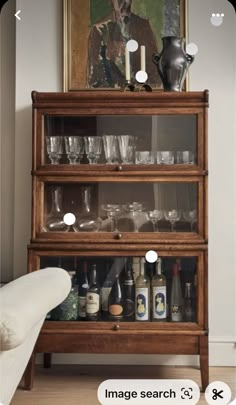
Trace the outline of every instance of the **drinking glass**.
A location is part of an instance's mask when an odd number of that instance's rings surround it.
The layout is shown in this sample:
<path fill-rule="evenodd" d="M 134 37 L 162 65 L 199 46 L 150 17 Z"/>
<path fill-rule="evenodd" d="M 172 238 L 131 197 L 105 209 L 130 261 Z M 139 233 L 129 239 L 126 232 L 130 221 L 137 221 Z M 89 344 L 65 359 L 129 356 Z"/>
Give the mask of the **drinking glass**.
<path fill-rule="evenodd" d="M 156 155 L 157 159 L 157 164 L 174 164 L 174 153 L 171 151 L 158 151 Z"/>
<path fill-rule="evenodd" d="M 153 225 L 153 230 L 154 232 L 158 232 L 158 223 L 163 217 L 163 212 L 160 210 L 156 210 L 156 209 L 152 211 L 148 211 L 148 216 Z"/>
<path fill-rule="evenodd" d="M 135 163 L 138 164 L 153 164 L 154 162 L 154 153 L 150 151 L 136 151 L 135 154 Z"/>
<path fill-rule="evenodd" d="M 79 136 L 65 136 L 64 138 L 66 154 L 70 164 L 73 164 L 80 163 L 81 158 L 83 157 L 84 149 L 84 145 L 83 138 Z M 78 159 L 78 163 L 77 161 Z"/>
<path fill-rule="evenodd" d="M 105 156 L 107 163 L 108 164 L 117 163 L 118 159 L 118 149 L 117 136 L 111 135 L 103 135 L 103 138 L 102 136 L 103 141 Z"/>
<path fill-rule="evenodd" d="M 142 203 L 136 202 L 131 202 L 133 203 L 129 203 L 123 206 L 124 209 L 129 212 L 133 222 L 134 226 L 134 232 L 138 232 L 139 230 L 138 225 L 136 219 L 137 215 L 138 215 L 142 212 L 144 208 Z"/>
<path fill-rule="evenodd" d="M 177 151 L 176 154 L 176 158 L 177 164 L 194 164 L 194 155 L 192 151 Z"/>
<path fill-rule="evenodd" d="M 84 136 L 85 147 L 85 151 L 90 164 L 96 164 L 101 154 L 102 146 L 102 137 L 96 136 L 86 136 L 85 138 Z"/>
<path fill-rule="evenodd" d="M 63 144 L 62 140 L 63 140 L 61 136 L 46 136 L 46 143 L 47 151 L 51 164 L 59 164 L 59 161 L 63 152 Z"/>
<path fill-rule="evenodd" d="M 100 207 L 107 213 L 107 217 L 111 220 L 112 224 L 111 231 L 114 232 L 119 232 L 118 227 L 118 220 L 119 218 L 122 214 L 123 210 L 121 206 L 117 204 L 104 204 Z"/>
<path fill-rule="evenodd" d="M 164 215 L 165 219 L 171 223 L 171 227 L 172 233 L 175 229 L 175 223 L 180 220 L 181 215 L 181 211 L 179 210 L 174 209 L 170 210 L 166 210 L 164 211 Z"/>
<path fill-rule="evenodd" d="M 186 221 L 190 223 L 190 227 L 192 233 L 193 231 L 194 225 L 197 221 L 197 210 L 195 209 L 193 210 L 183 211 L 183 217 L 185 220 Z"/>
<path fill-rule="evenodd" d="M 122 135 L 118 136 L 119 147 L 122 163 L 126 164 L 130 164 L 134 162 L 134 145 L 135 137 L 130 135 Z"/>

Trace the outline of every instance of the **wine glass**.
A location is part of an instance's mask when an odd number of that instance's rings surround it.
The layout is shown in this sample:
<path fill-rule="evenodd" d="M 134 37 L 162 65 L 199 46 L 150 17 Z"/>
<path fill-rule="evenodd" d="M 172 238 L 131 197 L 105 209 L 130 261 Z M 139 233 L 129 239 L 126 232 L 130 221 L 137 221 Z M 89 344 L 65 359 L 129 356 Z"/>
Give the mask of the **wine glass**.
<path fill-rule="evenodd" d="M 170 210 L 166 210 L 164 211 L 164 215 L 165 219 L 171 223 L 171 231 L 173 232 L 175 229 L 175 223 L 180 220 L 181 215 L 181 211 L 179 210 L 174 209 Z"/>
<path fill-rule="evenodd" d="M 139 230 L 137 222 L 135 218 L 140 214 L 139 213 L 143 211 L 144 208 L 142 203 L 136 202 L 131 202 L 133 203 L 129 203 L 123 206 L 124 209 L 129 212 L 133 222 L 134 226 L 134 232 L 138 232 Z"/>
<path fill-rule="evenodd" d="M 108 164 L 117 163 L 118 159 L 118 147 L 117 136 L 113 135 L 103 135 L 103 141 L 105 156 L 107 163 Z"/>
<path fill-rule="evenodd" d="M 63 146 L 62 139 L 64 139 L 60 136 L 46 136 L 46 143 L 47 151 L 51 164 L 59 164 L 59 161 L 63 152 Z"/>
<path fill-rule="evenodd" d="M 183 217 L 185 220 L 186 221 L 190 223 L 190 227 L 192 233 L 193 231 L 194 223 L 198 222 L 197 221 L 197 210 L 195 209 L 193 210 L 183 211 Z"/>
<path fill-rule="evenodd" d="M 80 163 L 80 161 L 83 155 L 84 151 L 84 147 L 83 138 L 79 136 L 65 136 L 64 138 L 65 144 L 65 148 L 67 156 L 68 159 L 70 164 L 76 164 L 78 159 L 78 163 Z"/>
<path fill-rule="evenodd" d="M 96 164 L 101 154 L 102 146 L 102 137 L 98 136 L 86 136 L 84 137 L 85 147 L 85 151 L 90 164 Z"/>
<path fill-rule="evenodd" d="M 101 209 L 107 213 L 107 217 L 111 220 L 112 225 L 111 228 L 111 232 L 119 232 L 118 227 L 118 220 L 121 215 L 123 211 L 122 207 L 120 205 L 116 204 L 102 204 Z"/>
<path fill-rule="evenodd" d="M 158 232 L 158 223 L 163 217 L 163 211 L 159 210 L 156 210 L 156 209 L 152 211 L 148 211 L 148 216 L 153 225 L 153 230 L 154 232 Z"/>
<path fill-rule="evenodd" d="M 123 164 L 129 164 L 134 162 L 134 147 L 135 137 L 131 135 L 122 135 L 118 136 L 119 147 L 121 159 Z"/>

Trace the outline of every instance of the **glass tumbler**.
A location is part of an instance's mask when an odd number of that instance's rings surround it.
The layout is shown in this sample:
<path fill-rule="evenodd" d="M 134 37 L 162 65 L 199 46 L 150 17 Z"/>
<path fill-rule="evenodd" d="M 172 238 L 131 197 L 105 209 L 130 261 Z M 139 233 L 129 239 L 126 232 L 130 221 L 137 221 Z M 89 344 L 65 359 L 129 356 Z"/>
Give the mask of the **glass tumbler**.
<path fill-rule="evenodd" d="M 132 164 L 134 161 L 134 155 L 135 147 L 134 145 L 135 137 L 130 135 L 119 135 L 118 138 L 120 154 L 122 162 L 122 163 L 127 164 Z"/>
<path fill-rule="evenodd" d="M 118 147 L 117 136 L 111 135 L 103 135 L 102 140 L 103 138 L 103 141 L 105 156 L 107 164 L 117 163 L 119 158 L 118 157 Z"/>
<path fill-rule="evenodd" d="M 51 164 L 59 164 L 59 161 L 63 152 L 63 138 L 60 136 L 46 136 L 46 145 L 47 151 Z"/>
<path fill-rule="evenodd" d="M 157 164 L 174 164 L 174 153 L 171 151 L 158 151 L 156 156 L 157 158 Z"/>
<path fill-rule="evenodd" d="M 177 151 L 176 154 L 176 158 L 177 164 L 194 164 L 194 156 L 193 152 L 189 151 Z"/>
<path fill-rule="evenodd" d="M 86 136 L 85 138 L 84 136 L 85 147 L 85 151 L 90 164 L 96 164 L 101 154 L 102 146 L 102 137 L 98 136 Z"/>
<path fill-rule="evenodd" d="M 66 154 L 70 164 L 74 164 L 79 163 L 83 156 L 84 152 L 84 145 L 83 138 L 79 136 L 65 136 L 64 138 Z"/>

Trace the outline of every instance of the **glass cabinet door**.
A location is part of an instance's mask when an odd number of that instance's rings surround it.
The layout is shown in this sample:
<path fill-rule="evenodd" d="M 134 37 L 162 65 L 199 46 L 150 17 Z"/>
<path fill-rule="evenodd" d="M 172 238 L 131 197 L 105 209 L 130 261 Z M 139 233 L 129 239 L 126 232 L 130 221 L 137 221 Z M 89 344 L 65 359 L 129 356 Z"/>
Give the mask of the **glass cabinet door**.
<path fill-rule="evenodd" d="M 42 255 L 39 260 L 39 266 L 42 270 L 46 267 L 61 267 L 68 271 L 72 279 L 72 289 L 66 300 L 48 315 L 47 319 L 51 321 L 110 321 L 135 322 L 140 325 L 149 322 L 160 322 L 167 325 L 177 325 L 181 322 L 195 324 L 203 322 L 203 292 L 204 288 L 203 271 L 203 257 L 201 253 L 182 256 L 174 253 L 168 254 L 161 252 L 156 263 L 149 263 L 141 256 L 108 256 L 74 256 L 73 254 L 60 256 Z M 97 317 L 92 320 L 90 316 L 90 305 L 88 301 L 93 294 L 91 286 L 94 282 L 94 270 L 96 279 L 98 300 Z M 141 275 L 144 274 L 146 284 L 142 284 Z M 121 289 L 117 292 L 117 283 Z"/>
<path fill-rule="evenodd" d="M 203 190 L 202 178 L 195 182 L 171 181 L 150 181 L 122 182 L 64 183 L 40 183 L 42 190 L 37 200 L 38 210 L 43 213 L 36 227 L 36 233 L 51 238 L 55 232 L 65 233 L 63 238 L 83 238 L 83 233 L 99 239 L 101 235 L 113 238 L 117 234 L 128 234 L 134 239 L 140 234 L 144 238 L 151 234 L 151 238 L 161 238 L 164 233 L 168 234 L 167 238 L 178 237 L 186 233 L 196 238 L 203 237 L 203 230 L 204 220 L 202 211 L 203 199 Z M 72 214 L 73 219 L 72 224 L 66 220 L 65 214 Z"/>
<path fill-rule="evenodd" d="M 136 170 L 141 165 L 155 165 L 159 168 L 169 166 L 174 169 L 179 165 L 196 166 L 202 166 L 202 142 L 199 138 L 198 131 L 203 132 L 203 124 L 197 114 L 184 114 L 173 115 L 94 115 L 68 116 L 44 115 L 44 128 L 40 148 L 42 152 L 42 164 L 52 165 L 52 169 L 59 165 L 65 165 L 72 170 L 77 165 L 82 165 L 94 171 L 94 164 L 105 165 L 106 170 L 110 170 L 113 165 L 135 165 Z"/>

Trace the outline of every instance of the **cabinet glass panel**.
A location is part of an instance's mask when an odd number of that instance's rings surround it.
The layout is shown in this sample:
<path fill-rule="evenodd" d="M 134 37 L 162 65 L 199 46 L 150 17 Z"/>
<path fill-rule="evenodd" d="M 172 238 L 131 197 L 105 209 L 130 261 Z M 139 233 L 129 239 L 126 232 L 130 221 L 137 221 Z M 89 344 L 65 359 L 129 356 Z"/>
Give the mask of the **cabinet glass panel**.
<path fill-rule="evenodd" d="M 67 256 L 53 257 L 46 256 L 40 258 L 40 267 L 62 267 L 68 271 L 72 279 L 72 289 L 67 299 L 47 316 L 47 320 L 62 321 L 80 321 L 84 320 L 109 321 L 134 321 L 138 322 L 149 321 L 153 322 L 157 321 L 173 323 L 180 322 L 197 322 L 198 271 L 197 273 L 198 257 L 160 257 L 155 264 L 147 263 L 144 258 L 138 257 L 81 257 Z M 92 288 L 95 279 L 97 286 L 97 306 L 95 318 L 91 318 L 94 302 L 90 305 L 90 299 L 94 298 Z M 144 274 L 145 282 L 143 283 L 141 274 Z"/>
<path fill-rule="evenodd" d="M 93 165 L 94 163 L 103 164 L 114 164 L 118 163 L 129 164 L 186 164 L 191 165 L 197 163 L 197 115 L 148 115 L 106 116 L 102 115 L 98 116 L 55 116 L 48 115 L 44 116 L 45 152 L 44 160 L 46 164 L 84 164 Z"/>
<path fill-rule="evenodd" d="M 56 184 L 46 183 L 44 191 L 44 207 L 43 230 L 47 232 L 161 232 L 198 232 L 198 183 L 188 182 L 121 182 L 104 182 L 102 183 L 82 183 Z M 75 217 L 75 223 L 66 225 L 63 218 L 66 213 L 72 213 Z"/>

